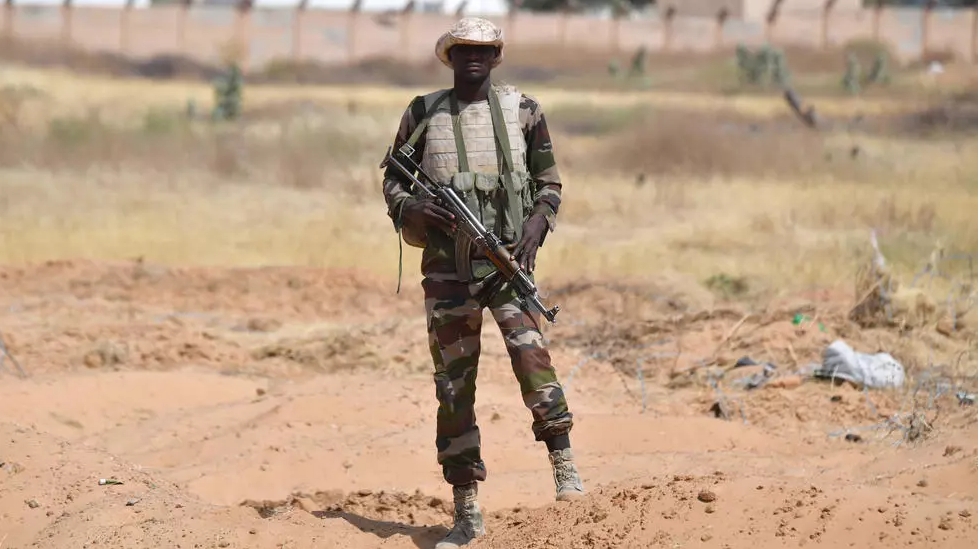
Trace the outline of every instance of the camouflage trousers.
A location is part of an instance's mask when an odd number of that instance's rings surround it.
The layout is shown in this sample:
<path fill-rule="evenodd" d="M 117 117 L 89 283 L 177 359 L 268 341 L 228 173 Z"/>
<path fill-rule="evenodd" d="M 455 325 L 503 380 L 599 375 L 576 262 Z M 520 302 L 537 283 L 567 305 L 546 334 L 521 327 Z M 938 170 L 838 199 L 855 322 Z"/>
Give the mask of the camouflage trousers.
<path fill-rule="evenodd" d="M 436 368 L 436 379 L 443 370 L 454 391 L 453 411 L 440 402 L 437 412 L 437 429 L 436 436 L 437 458 L 447 483 L 458 485 L 486 479 L 486 468 L 481 456 L 479 428 L 476 421 L 474 406 L 484 308 L 488 308 L 500 331 L 510 358 L 512 370 L 518 382 L 524 403 L 532 417 L 531 429 L 536 440 L 540 441 L 569 432 L 572 426 L 572 417 L 538 325 L 542 319 L 537 311 L 521 305 L 512 289 L 506 287 L 488 300 L 482 297 L 487 289 L 485 279 L 470 282 L 442 281 L 425 278 L 422 283 L 425 296 L 430 351 Z"/>

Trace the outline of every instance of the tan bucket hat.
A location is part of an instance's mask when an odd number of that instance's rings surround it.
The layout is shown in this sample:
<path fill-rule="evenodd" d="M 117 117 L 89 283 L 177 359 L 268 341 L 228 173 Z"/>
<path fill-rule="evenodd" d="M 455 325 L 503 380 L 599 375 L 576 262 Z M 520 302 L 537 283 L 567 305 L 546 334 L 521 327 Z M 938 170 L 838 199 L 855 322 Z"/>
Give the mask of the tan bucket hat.
<path fill-rule="evenodd" d="M 468 17 L 460 20 L 447 32 L 438 39 L 435 48 L 436 56 L 448 67 L 452 67 L 448 54 L 450 48 L 456 45 L 462 44 L 496 46 L 500 48 L 500 55 L 491 63 L 494 68 L 501 63 L 503 56 L 502 50 L 504 42 L 502 30 L 491 22 L 482 18 Z"/>

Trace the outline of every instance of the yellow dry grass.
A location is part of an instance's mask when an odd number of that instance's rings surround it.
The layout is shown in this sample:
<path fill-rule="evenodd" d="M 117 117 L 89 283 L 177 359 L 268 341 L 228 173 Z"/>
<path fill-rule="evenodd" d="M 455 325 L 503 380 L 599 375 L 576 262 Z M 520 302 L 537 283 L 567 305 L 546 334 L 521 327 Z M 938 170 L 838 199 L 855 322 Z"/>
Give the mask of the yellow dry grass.
<path fill-rule="evenodd" d="M 206 83 L 174 80 L 168 81 L 116 77 L 110 79 L 100 76 L 77 74 L 61 69 L 38 69 L 10 66 L 0 73 L 0 85 L 28 85 L 40 91 L 47 98 L 46 105 L 61 113 L 78 112 L 96 106 L 111 106 L 113 114 L 121 118 L 142 112 L 148 105 L 180 105 L 189 100 L 208 104 L 212 99 L 212 90 Z M 663 107 L 678 107 L 702 109 L 731 109 L 748 114 L 762 116 L 784 112 L 784 105 L 779 97 L 737 96 L 719 98 L 716 94 L 673 91 L 579 91 L 521 86 L 547 106 L 562 104 L 577 105 L 606 105 L 612 97 L 616 107 L 654 103 Z M 283 101 L 312 101 L 341 104 L 353 101 L 366 108 L 404 108 L 414 95 L 429 92 L 429 88 L 366 86 L 302 86 L 269 84 L 247 88 L 247 100 L 251 106 Z M 820 101 L 820 111 L 828 115 L 876 114 L 908 109 L 908 99 L 875 98 L 868 100 L 857 98 L 831 98 Z"/>
<path fill-rule="evenodd" d="M 183 123 L 180 112 L 191 99 L 205 111 L 213 99 L 207 84 L 99 78 L 56 71 L 13 69 L 0 73 L 0 88 L 26 84 L 36 93 L 18 106 L 0 157 L 0 263 L 21 263 L 73 257 L 120 259 L 139 257 L 172 264 L 250 265 L 289 264 L 351 267 L 389 276 L 394 288 L 399 246 L 381 199 L 378 162 L 393 136 L 402 109 L 419 90 L 363 87 L 255 86 L 245 88 L 245 109 L 260 113 L 242 129 L 211 130 L 208 122 Z M 726 116 L 794 125 L 781 98 L 657 92 L 575 92 L 529 88 L 551 114 L 552 134 L 566 186 L 559 226 L 541 251 L 539 273 L 545 279 L 597 276 L 643 277 L 669 273 L 703 281 L 718 275 L 745 279 L 751 292 L 769 295 L 815 287 L 851 288 L 858 263 L 869 257 L 869 233 L 876 229 L 885 254 L 904 274 L 920 268 L 938 242 L 947 250 L 977 254 L 976 135 L 928 140 L 841 132 L 815 138 L 802 129 L 762 136 L 750 151 L 744 134 L 720 135 L 705 124 L 723 125 Z M 824 98 L 817 101 L 822 115 L 842 117 L 906 112 L 923 106 L 905 99 Z M 581 135 L 566 129 L 564 113 L 623 118 L 623 109 L 652 107 L 660 114 L 676 111 L 689 114 L 611 123 L 604 133 Z M 418 280 L 419 250 L 405 246 L 406 283 Z M 609 167 L 604 154 L 627 145 L 639 147 Z M 796 164 L 792 157 L 818 141 L 818 149 Z M 862 148 L 859 159 L 845 160 L 855 143 Z M 767 159 L 790 158 L 767 172 Z M 306 140 L 293 132 L 305 118 Z M 65 137 L 63 127 L 76 128 L 80 135 Z M 646 174 L 644 185 L 635 184 L 638 173 Z M 699 121 L 690 122 L 689 113 L 701 113 Z"/>

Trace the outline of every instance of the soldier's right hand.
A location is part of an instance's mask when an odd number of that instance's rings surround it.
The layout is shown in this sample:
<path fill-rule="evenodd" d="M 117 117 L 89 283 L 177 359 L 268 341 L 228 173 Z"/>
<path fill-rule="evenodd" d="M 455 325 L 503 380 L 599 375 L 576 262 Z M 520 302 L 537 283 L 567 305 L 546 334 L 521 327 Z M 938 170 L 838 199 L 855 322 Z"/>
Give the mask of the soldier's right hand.
<path fill-rule="evenodd" d="M 433 226 L 441 229 L 448 234 L 453 234 L 456 229 L 456 222 L 452 213 L 446 209 L 438 205 L 432 199 L 426 198 L 425 199 L 411 200 L 405 205 L 402 213 L 403 217 L 404 223 L 418 229 L 422 229 Z"/>

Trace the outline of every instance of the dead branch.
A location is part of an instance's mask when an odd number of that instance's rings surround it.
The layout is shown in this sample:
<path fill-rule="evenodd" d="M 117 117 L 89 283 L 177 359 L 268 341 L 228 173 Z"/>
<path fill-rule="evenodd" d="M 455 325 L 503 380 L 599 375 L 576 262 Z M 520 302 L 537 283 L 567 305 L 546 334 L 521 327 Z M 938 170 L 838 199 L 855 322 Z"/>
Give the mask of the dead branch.
<path fill-rule="evenodd" d="M 713 362 L 723 347 L 732 338 L 735 333 L 741 326 L 751 315 L 751 313 L 746 313 L 741 317 L 725 335 L 716 347 L 707 362 Z"/>
<path fill-rule="evenodd" d="M 815 111 L 815 107 L 810 105 L 806 110 L 803 110 L 800 98 L 793 88 L 786 87 L 784 93 L 784 97 L 790 107 L 796 114 L 804 124 L 813 129 L 818 130 L 821 121 Z"/>

